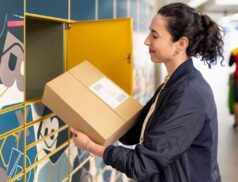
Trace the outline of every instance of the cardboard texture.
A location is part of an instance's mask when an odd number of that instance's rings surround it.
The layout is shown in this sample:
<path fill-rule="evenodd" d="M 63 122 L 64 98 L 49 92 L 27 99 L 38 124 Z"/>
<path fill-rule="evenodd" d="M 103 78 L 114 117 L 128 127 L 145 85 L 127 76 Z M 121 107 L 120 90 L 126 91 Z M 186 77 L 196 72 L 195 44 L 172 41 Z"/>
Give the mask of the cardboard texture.
<path fill-rule="evenodd" d="M 85 61 L 69 70 L 46 84 L 43 96 L 42 102 L 48 107 L 67 124 L 72 127 L 85 133 L 93 140 L 97 143 L 106 146 L 115 142 L 133 126 L 142 108 L 140 104 L 127 94 L 87 61 Z"/>

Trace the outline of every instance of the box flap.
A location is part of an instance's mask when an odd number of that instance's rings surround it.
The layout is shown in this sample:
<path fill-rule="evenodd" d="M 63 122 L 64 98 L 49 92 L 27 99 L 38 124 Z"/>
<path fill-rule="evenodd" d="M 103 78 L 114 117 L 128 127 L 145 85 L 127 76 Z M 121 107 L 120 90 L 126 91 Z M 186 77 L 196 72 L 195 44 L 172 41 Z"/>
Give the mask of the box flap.
<path fill-rule="evenodd" d="M 105 76 L 103 74 L 87 61 L 85 61 L 80 64 L 69 70 L 69 72 L 77 79 L 81 81 L 85 86 L 90 87 Z M 115 112 L 126 121 L 135 115 L 142 107 L 140 104 L 131 97 L 126 97 L 126 99 L 122 101 L 124 102 L 118 103 L 120 104 L 116 109 L 114 108 L 112 109 L 114 113 Z M 99 97 L 101 99 L 110 107 L 112 106 L 110 105 L 117 105 L 115 104 L 109 104 L 103 98 Z M 112 84 L 116 85 L 122 92 L 127 95 L 123 90 L 114 83 Z M 111 98 L 107 96 L 109 100 Z M 113 99 L 111 99 L 111 102 L 113 102 Z M 121 95 L 125 96 L 122 94 L 121 94 Z"/>
<path fill-rule="evenodd" d="M 114 111 L 119 115 L 120 115 L 121 118 L 123 118 L 123 120 L 127 121 L 134 117 L 138 112 L 139 111 L 144 107 L 136 101 L 131 97 L 130 97 L 126 100 L 116 108 L 115 109 Z"/>
<path fill-rule="evenodd" d="M 87 61 L 85 61 L 80 64 L 69 70 L 67 71 L 70 73 L 78 80 L 84 84 L 84 85 L 88 87 L 92 84 L 94 83 L 102 77 L 104 76 L 102 72 L 101 72 L 92 65 Z"/>

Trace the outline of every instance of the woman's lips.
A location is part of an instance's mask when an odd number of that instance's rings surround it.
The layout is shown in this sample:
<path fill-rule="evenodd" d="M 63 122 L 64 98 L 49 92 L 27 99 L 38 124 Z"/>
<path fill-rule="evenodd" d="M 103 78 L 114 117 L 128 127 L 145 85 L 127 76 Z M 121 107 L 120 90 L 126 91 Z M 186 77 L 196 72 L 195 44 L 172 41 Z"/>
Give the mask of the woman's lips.
<path fill-rule="evenodd" d="M 151 49 L 149 49 L 149 53 L 151 54 L 155 53 L 155 51 Z"/>

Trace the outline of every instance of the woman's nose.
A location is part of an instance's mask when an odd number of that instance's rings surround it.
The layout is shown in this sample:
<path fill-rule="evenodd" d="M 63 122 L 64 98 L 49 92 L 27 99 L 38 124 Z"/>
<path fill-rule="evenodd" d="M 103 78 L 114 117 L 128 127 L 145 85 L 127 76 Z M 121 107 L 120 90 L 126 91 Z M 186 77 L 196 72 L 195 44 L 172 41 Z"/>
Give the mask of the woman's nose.
<path fill-rule="evenodd" d="M 144 42 L 145 45 L 148 46 L 150 45 L 149 37 L 148 35 Z"/>

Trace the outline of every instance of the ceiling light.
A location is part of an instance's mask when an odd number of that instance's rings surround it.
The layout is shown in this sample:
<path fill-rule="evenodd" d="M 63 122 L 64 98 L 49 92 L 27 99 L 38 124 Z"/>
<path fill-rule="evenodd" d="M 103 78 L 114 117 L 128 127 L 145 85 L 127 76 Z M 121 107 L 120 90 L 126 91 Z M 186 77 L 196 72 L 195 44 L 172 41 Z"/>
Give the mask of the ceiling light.
<path fill-rule="evenodd" d="M 223 23 L 226 23 L 234 21 L 238 21 L 238 13 L 234 13 L 236 14 L 232 14 L 224 17 L 219 20 Z"/>
<path fill-rule="evenodd" d="M 208 1 L 210 0 L 190 0 L 187 4 L 192 7 L 195 8 L 197 8 Z"/>
<path fill-rule="evenodd" d="M 215 3 L 219 5 L 238 5 L 238 1 L 232 0 L 215 0 Z"/>

